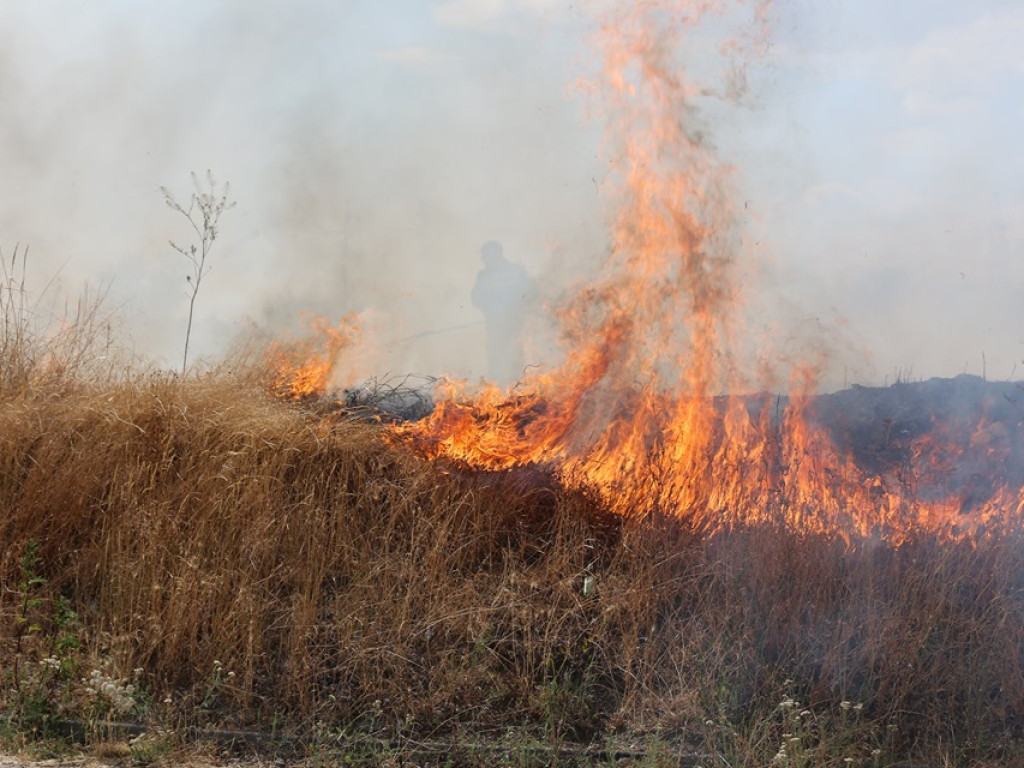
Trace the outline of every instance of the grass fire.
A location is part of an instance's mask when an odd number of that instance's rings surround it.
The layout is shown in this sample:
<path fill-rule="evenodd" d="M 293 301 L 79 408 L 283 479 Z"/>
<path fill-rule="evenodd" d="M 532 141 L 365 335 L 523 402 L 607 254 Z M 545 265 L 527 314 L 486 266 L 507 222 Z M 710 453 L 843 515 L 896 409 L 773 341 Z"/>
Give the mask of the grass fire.
<path fill-rule="evenodd" d="M 561 339 L 560 363 L 526 370 L 515 384 L 431 380 L 431 387 L 384 383 L 337 389 L 335 372 L 362 344 L 362 316 L 312 322 L 311 336 L 254 340 L 216 363 L 173 372 L 131 363 L 109 338 L 99 304 L 85 302 L 56 329 L 40 330 L 26 297 L 23 250 L 5 259 L 0 288 L 0 748 L 57 750 L 71 734 L 102 745 L 133 735 L 123 754 L 137 765 L 174 764 L 189 737 L 252 744 L 306 765 L 1000 766 L 1024 763 L 1024 385 L 969 376 L 822 392 L 820 357 L 790 360 L 751 318 L 752 271 L 739 244 L 737 190 L 699 120 L 701 98 L 733 99 L 743 90 L 742 62 L 766 45 L 767 3 L 741 4 L 745 33 L 717 44 L 727 63 L 716 91 L 682 68 L 675 54 L 696 31 L 719 22 L 733 5 L 641 0 L 614 5 L 595 33 L 601 66 L 584 86 L 609 134 L 609 248 L 597 271 L 547 307 Z M 204 260 L 214 235 L 198 226 Z"/>

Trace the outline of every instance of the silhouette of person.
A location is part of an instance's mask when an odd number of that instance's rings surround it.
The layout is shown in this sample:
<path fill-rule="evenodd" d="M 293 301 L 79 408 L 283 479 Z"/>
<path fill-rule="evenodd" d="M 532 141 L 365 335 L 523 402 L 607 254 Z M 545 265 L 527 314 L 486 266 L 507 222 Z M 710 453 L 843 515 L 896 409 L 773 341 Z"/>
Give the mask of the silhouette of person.
<path fill-rule="evenodd" d="M 528 307 L 536 298 L 536 289 L 532 280 L 523 267 L 504 258 L 502 244 L 492 241 L 485 244 L 480 251 L 484 266 L 478 273 L 471 295 L 472 304 L 481 310 L 485 318 L 488 377 L 497 383 L 504 386 L 518 381 L 524 370 L 522 333 Z"/>

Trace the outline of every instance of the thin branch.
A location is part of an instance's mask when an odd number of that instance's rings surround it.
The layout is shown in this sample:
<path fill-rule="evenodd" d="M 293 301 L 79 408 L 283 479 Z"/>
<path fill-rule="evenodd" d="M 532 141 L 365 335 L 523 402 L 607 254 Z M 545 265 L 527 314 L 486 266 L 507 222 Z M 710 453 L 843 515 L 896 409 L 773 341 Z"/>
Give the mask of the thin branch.
<path fill-rule="evenodd" d="M 187 208 L 180 203 L 166 187 L 160 187 L 166 205 L 186 218 L 198 238 L 198 242 L 183 246 L 172 240 L 168 241 L 171 248 L 186 258 L 191 264 L 191 273 L 185 275 L 189 288 L 187 292 L 189 307 L 182 366 L 182 376 L 186 372 L 195 304 L 202 280 L 210 268 L 206 260 L 218 235 L 217 227 L 221 215 L 235 205 L 235 201 L 229 201 L 230 185 L 225 183 L 219 193 L 212 173 L 208 170 L 206 176 L 208 189 L 201 184 L 199 177 L 195 172 L 191 173 L 194 190 L 190 196 Z"/>

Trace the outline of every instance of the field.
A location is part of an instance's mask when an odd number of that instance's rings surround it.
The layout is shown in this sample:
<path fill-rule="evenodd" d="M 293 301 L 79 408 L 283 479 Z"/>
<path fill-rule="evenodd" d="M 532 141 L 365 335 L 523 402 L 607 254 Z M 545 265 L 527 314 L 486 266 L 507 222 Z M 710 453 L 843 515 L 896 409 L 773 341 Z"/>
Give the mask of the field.
<path fill-rule="evenodd" d="M 678 517 L 612 515 L 586 490 L 566 490 L 553 474 L 534 468 L 486 473 L 417 457 L 380 425 L 345 410 L 269 396 L 260 358 L 237 358 L 203 374 L 127 373 L 96 350 L 88 314 L 61 337 L 39 340 L 9 329 L 0 358 L 0 726 L 9 749 L 52 739 L 73 723 L 100 742 L 115 720 L 180 735 L 195 729 L 263 733 L 265 743 L 311 759 L 362 764 L 603 764 L 742 766 L 1011 765 L 1024 760 L 1019 742 L 1024 718 L 1024 541 L 1012 531 L 962 542 L 926 534 L 899 544 L 804 533 L 764 524 L 704 536 Z M 137 763 L 167 759 L 167 736 L 131 747 Z"/>

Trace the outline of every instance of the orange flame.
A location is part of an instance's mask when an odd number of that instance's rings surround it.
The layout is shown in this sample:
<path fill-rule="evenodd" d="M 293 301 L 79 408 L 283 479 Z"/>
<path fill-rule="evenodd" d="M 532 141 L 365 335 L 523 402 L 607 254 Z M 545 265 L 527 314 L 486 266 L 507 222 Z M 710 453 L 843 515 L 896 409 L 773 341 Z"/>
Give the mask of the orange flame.
<path fill-rule="evenodd" d="M 670 514 L 688 519 L 697 530 L 712 532 L 753 524 L 771 524 L 850 537 L 881 536 L 897 544 L 925 531 L 959 538 L 1017 523 L 1024 499 L 1020 491 L 995 490 L 967 504 L 954 498 L 920 499 L 911 476 L 924 471 L 922 443 L 910 473 L 867 473 L 840 452 L 809 412 L 815 381 L 813 366 L 798 369 L 787 406 L 775 414 L 769 397 L 716 396 L 749 388 L 732 361 L 741 291 L 729 232 L 733 229 L 729 173 L 691 125 L 695 89 L 682 80 L 674 57 L 680 26 L 695 24 L 721 4 L 636 0 L 600 28 L 606 65 L 603 77 L 612 134 L 625 137 L 618 158 L 618 213 L 611 225 L 612 252 L 598 280 L 580 291 L 558 314 L 570 351 L 564 364 L 549 373 L 533 375 L 507 394 L 494 385 L 470 396 L 456 385 L 447 385 L 433 414 L 420 422 L 395 426 L 391 434 L 425 455 L 492 471 L 533 464 L 554 468 L 565 484 L 595 490 L 609 507 L 625 515 Z M 755 11 L 755 24 L 765 19 L 763 3 Z M 665 33 L 666 18 L 678 22 Z"/>
<path fill-rule="evenodd" d="M 353 343 L 358 329 L 356 314 L 350 313 L 341 318 L 337 325 L 332 325 L 326 318 L 318 317 L 311 322 L 311 332 L 307 337 L 286 342 L 279 341 L 272 344 L 266 353 L 266 361 L 273 374 L 270 388 L 277 396 L 293 400 L 300 400 L 324 395 L 343 351 Z"/>

